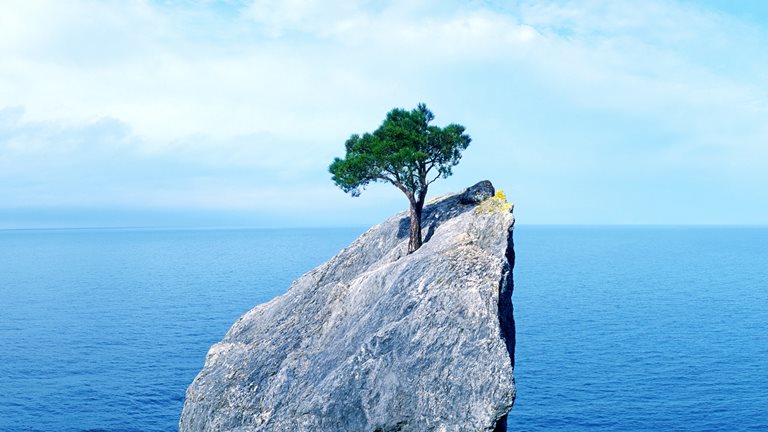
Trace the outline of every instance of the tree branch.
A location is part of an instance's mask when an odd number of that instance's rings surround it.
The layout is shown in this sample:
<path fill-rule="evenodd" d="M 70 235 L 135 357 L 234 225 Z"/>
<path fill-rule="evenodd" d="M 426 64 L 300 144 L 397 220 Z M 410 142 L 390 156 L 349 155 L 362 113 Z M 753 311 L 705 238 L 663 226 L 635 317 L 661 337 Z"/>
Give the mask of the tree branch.
<path fill-rule="evenodd" d="M 389 177 L 385 175 L 382 175 L 376 178 L 390 183 L 394 185 L 396 184 L 397 180 L 394 178 Z"/>
<path fill-rule="evenodd" d="M 440 178 L 442 174 L 438 172 L 437 176 L 431 180 L 426 183 L 427 186 L 431 184 Z"/>
<path fill-rule="evenodd" d="M 382 175 L 377 178 L 388 182 L 394 185 L 399 189 L 407 196 L 410 201 L 414 201 L 414 194 L 409 190 L 408 190 L 406 186 L 396 178 L 395 179 Z"/>
<path fill-rule="evenodd" d="M 389 168 L 382 168 L 383 171 L 393 176 L 394 179 L 393 184 L 400 183 L 402 184 L 403 182 L 399 175 L 399 173 L 393 168 L 387 169 Z"/>

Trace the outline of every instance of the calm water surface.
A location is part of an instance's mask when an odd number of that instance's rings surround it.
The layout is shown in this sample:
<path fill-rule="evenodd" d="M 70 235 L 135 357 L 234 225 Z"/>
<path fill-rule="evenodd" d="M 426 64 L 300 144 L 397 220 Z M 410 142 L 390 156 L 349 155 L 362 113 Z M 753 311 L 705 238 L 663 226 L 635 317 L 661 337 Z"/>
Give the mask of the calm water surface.
<path fill-rule="evenodd" d="M 518 400 L 510 417 L 510 430 L 529 431 L 627 430 L 768 431 L 768 260 L 768 228 L 648 228 L 520 227 L 516 229 L 515 309 L 518 328 L 517 365 Z M 356 237 L 360 229 L 331 230 L 56 230 L 0 231 L 0 431 L 168 431 L 176 429 L 186 387 L 201 368 L 207 348 L 221 338 L 235 320 L 247 310 L 284 292 L 293 279 L 325 260 Z"/>

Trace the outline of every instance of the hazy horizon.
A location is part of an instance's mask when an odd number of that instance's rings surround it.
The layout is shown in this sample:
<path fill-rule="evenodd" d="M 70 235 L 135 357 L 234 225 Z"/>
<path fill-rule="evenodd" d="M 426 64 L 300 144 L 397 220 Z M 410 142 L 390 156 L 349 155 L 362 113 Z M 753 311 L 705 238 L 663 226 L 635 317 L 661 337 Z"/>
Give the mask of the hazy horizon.
<path fill-rule="evenodd" d="M 351 229 L 364 231 L 372 227 L 376 223 L 369 225 L 269 225 L 244 225 L 230 224 L 208 225 L 197 224 L 181 225 L 121 225 L 45 226 L 13 227 L 2 227 L 0 231 L 45 231 L 110 230 L 155 230 L 159 231 L 166 230 L 263 230 L 293 230 L 297 231 L 308 230 L 344 230 Z M 608 229 L 615 228 L 641 229 L 645 228 L 672 229 L 720 228 L 729 229 L 768 228 L 768 224 L 684 224 L 666 223 L 650 224 L 636 223 L 632 224 L 614 223 L 521 223 L 516 222 L 514 227 L 549 228 L 604 228 Z"/>

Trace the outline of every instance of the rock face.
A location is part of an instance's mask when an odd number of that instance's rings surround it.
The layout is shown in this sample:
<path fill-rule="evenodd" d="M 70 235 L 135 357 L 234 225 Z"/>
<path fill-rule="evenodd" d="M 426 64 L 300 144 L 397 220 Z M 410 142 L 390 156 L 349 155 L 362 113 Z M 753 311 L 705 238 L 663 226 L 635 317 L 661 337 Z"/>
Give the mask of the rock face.
<path fill-rule="evenodd" d="M 210 348 L 204 368 L 189 387 L 179 426 L 180 431 L 484 431 L 503 430 L 515 396 L 513 375 L 514 333 L 511 298 L 513 257 L 511 205 L 494 196 L 493 186 L 485 180 L 462 193 L 435 199 L 423 209 L 424 245 L 413 254 L 407 255 L 409 224 L 407 213 L 401 213 L 372 228 L 329 261 L 297 279 L 285 294 L 255 308 L 239 319 L 221 342 Z"/>

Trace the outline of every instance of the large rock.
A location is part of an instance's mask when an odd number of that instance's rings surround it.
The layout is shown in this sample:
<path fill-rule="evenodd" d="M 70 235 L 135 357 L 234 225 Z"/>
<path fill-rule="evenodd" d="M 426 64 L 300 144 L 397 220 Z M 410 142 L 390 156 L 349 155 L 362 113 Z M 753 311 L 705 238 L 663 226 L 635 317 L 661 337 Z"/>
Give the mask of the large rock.
<path fill-rule="evenodd" d="M 181 431 L 502 431 L 516 393 L 513 379 L 514 327 L 511 304 L 513 253 L 511 206 L 493 195 L 491 182 L 482 182 L 462 193 L 437 199 L 425 207 L 423 221 L 426 242 L 415 253 L 407 255 L 408 215 L 403 212 L 372 228 L 327 262 L 294 281 L 287 293 L 249 311 L 235 323 L 224 339 L 209 350 L 204 368 L 189 387 L 179 426 Z"/>

